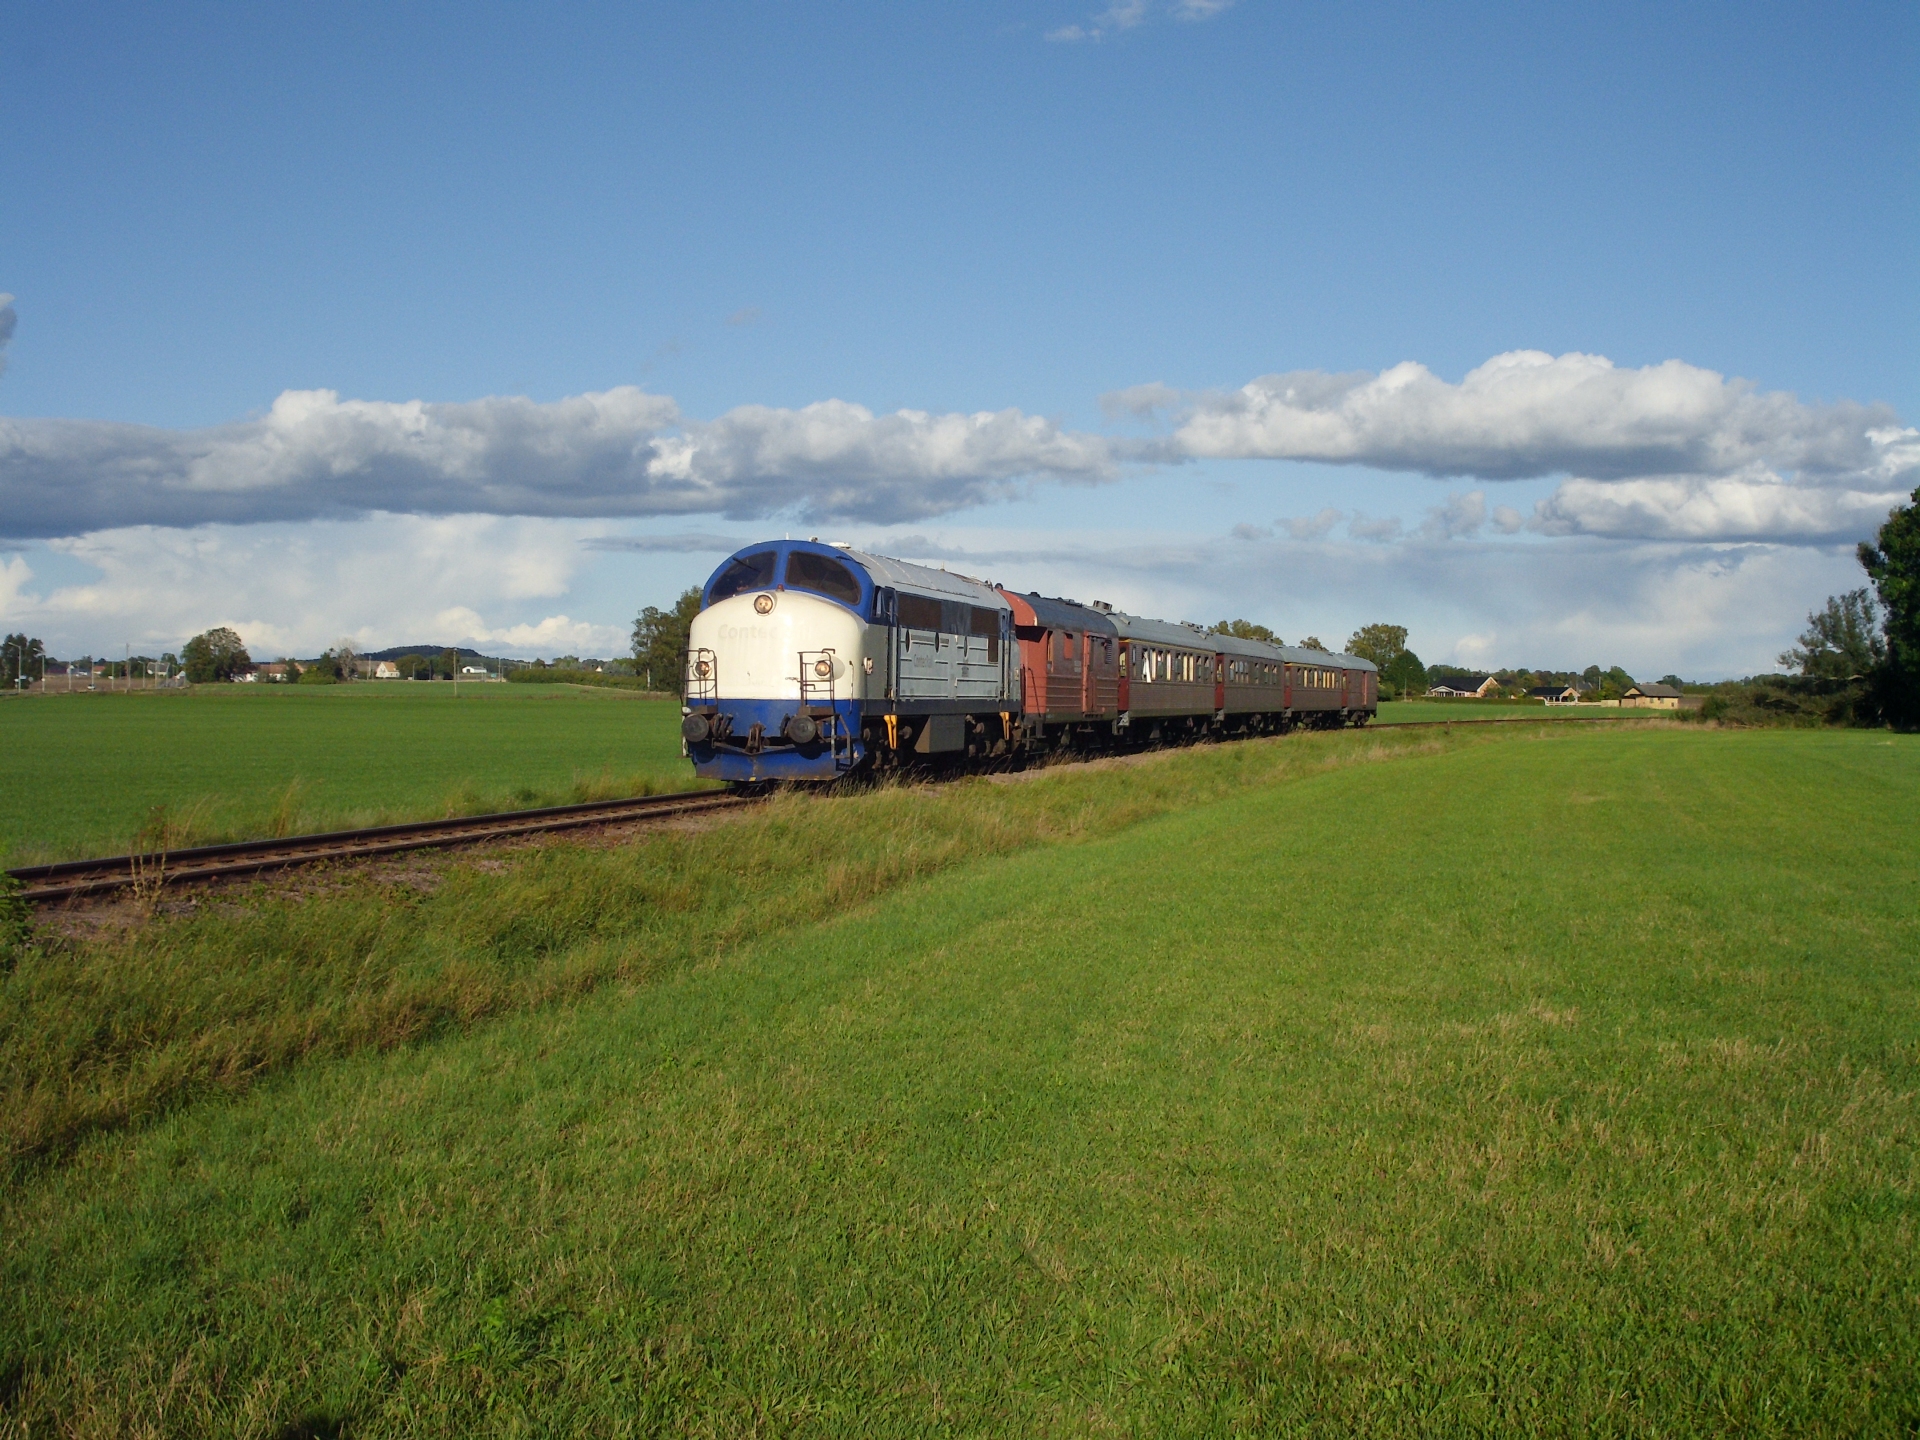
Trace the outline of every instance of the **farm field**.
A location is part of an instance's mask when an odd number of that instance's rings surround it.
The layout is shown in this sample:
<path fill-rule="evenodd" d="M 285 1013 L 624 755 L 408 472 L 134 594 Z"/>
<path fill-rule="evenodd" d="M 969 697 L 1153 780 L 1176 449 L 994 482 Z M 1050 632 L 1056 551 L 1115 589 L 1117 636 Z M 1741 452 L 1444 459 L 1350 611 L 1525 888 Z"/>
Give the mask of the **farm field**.
<path fill-rule="evenodd" d="M 613 690 L 568 686 L 460 685 L 400 683 L 332 686 L 203 686 L 190 691 L 32 697 L 0 703 L 0 864 L 15 865 L 114 853 L 162 838 L 177 846 L 639 793 L 695 785 L 679 751 L 678 706 Z"/>
<path fill-rule="evenodd" d="M 1550 706 L 1527 700 L 1464 700 L 1382 701 L 1376 724 L 1387 725 L 1420 721 L 1443 720 L 1458 722 L 1514 720 L 1576 720 L 1587 721 L 1641 718 L 1661 713 L 1643 709 L 1604 708 L 1598 705 Z"/>
<path fill-rule="evenodd" d="M 14 1164 L 1 1195 L 0 1434 L 954 1434 L 1473 1433 L 1904 1434 L 1920 1423 L 1920 974 L 1920 742 L 1876 733 L 1532 726 L 1308 736 L 834 800 L 789 796 L 734 822 L 607 849 L 560 843 L 490 861 L 442 855 L 291 897 L 267 890 L 19 961 L 0 983 L 0 1076 Z"/>

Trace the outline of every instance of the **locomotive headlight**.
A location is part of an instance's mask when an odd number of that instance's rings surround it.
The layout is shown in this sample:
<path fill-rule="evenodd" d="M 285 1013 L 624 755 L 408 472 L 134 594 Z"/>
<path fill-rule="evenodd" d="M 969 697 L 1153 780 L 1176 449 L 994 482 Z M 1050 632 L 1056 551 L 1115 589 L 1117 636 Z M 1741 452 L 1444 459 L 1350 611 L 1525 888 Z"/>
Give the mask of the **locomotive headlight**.
<path fill-rule="evenodd" d="M 833 665 L 831 659 L 823 658 L 815 662 L 813 668 L 816 676 L 823 679 L 830 678 L 833 672 Z"/>
<path fill-rule="evenodd" d="M 702 660 L 695 663 L 694 672 L 696 676 L 702 679 L 709 678 L 712 672 L 712 666 L 710 662 Z"/>
<path fill-rule="evenodd" d="M 756 613 L 763 615 L 769 614 L 775 606 L 775 597 L 770 593 L 763 593 L 755 597 L 753 604 Z"/>

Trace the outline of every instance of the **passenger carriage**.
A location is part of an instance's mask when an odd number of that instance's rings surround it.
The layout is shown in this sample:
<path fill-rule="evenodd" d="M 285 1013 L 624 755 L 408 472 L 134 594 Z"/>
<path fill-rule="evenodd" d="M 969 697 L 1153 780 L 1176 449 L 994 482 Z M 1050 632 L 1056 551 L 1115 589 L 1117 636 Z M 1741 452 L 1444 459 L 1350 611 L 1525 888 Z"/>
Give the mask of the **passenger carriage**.
<path fill-rule="evenodd" d="M 1110 740 L 1119 707 L 1121 641 L 1108 612 L 1073 601 L 1001 590 L 1011 610 L 1019 650 L 1020 692 L 1023 700 L 1022 737 L 1026 742 L 1053 744 Z"/>

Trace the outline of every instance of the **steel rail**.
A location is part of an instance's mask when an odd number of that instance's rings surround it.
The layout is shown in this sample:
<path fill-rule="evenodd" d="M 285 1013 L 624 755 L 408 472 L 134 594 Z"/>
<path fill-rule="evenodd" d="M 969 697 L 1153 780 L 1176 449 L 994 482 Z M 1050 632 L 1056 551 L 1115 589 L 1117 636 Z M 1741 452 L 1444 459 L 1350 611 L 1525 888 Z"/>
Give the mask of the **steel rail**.
<path fill-rule="evenodd" d="M 23 886 L 21 899 L 48 902 L 128 888 L 144 888 L 242 875 L 333 860 L 375 856 L 635 820 L 646 820 L 753 804 L 752 799 L 727 792 L 695 791 L 376 827 L 23 867 L 6 872 Z"/>
<path fill-rule="evenodd" d="M 261 840 L 22 867 L 5 872 L 22 885 L 21 899 L 44 903 L 130 888 L 148 888 L 250 874 L 339 859 L 362 858 L 433 848 L 446 848 L 503 838 L 722 809 L 754 803 L 753 798 L 729 792 L 695 791 Z M 1588 720 L 1599 723 L 1666 718 L 1670 711 L 1646 715 L 1594 717 L 1532 716 L 1470 718 L 1393 722 L 1366 727 L 1380 731 L 1435 727 L 1553 723 Z"/>

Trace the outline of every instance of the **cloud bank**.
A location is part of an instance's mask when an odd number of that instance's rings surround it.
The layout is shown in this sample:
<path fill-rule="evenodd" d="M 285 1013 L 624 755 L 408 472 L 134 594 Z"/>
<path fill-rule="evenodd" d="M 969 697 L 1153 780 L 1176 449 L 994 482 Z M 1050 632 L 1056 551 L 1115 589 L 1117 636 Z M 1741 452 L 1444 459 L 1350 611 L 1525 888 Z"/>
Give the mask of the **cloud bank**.
<path fill-rule="evenodd" d="M 349 400 L 327 390 L 284 392 L 263 416 L 203 430 L 175 431 L 106 422 L 0 418 L 0 537 L 51 538 L 135 525 L 174 527 L 351 518 L 375 512 L 609 518 L 709 515 L 888 524 L 939 517 L 1021 493 L 1034 482 L 1101 483 L 1132 466 L 1244 460 L 1313 461 L 1494 482 L 1566 477 L 1530 518 L 1485 497 L 1450 499 L 1417 528 L 1427 539 L 1496 531 L 1698 542 L 1764 540 L 1819 544 L 1865 536 L 1920 480 L 1920 436 L 1883 405 L 1811 404 L 1675 360 L 1634 370 L 1593 355 L 1519 351 L 1495 357 L 1453 384 L 1410 362 L 1376 373 L 1297 372 L 1261 377 L 1232 392 L 1181 392 L 1153 384 L 1103 397 L 1109 413 L 1171 418 L 1160 435 L 1125 439 L 1072 430 L 1024 411 L 878 413 L 836 398 L 794 409 L 745 404 L 707 422 L 684 416 L 671 398 L 626 386 L 545 403 L 510 396 L 451 403 Z M 1402 519 L 1352 517 L 1354 537 L 1394 542 L 1410 531 Z M 1278 522 L 1295 539 L 1326 534 L 1339 512 Z"/>
<path fill-rule="evenodd" d="M 546 403 L 502 397 L 452 404 L 343 400 L 332 390 L 287 391 L 260 418 L 192 432 L 90 421 L 0 419 L 0 534 L 50 538 L 130 525 L 185 526 L 342 518 L 379 510 L 430 515 L 479 513 L 558 517 L 629 517 L 706 513 L 745 519 L 788 510 L 815 517 L 889 522 L 944 513 L 1009 495 L 1027 478 L 1101 481 L 1116 472 L 1109 443 L 1013 410 L 958 415 L 902 410 L 885 416 L 836 399 L 793 410 L 744 405 L 710 422 L 686 420 L 669 397 L 624 387 Z"/>
<path fill-rule="evenodd" d="M 1817 542 L 1864 533 L 1920 480 L 1920 430 L 1902 427 L 1889 407 L 1851 402 L 1815 405 L 1675 360 L 1638 369 L 1620 368 L 1602 356 L 1518 351 L 1496 356 L 1453 385 L 1411 361 L 1376 374 L 1306 371 L 1260 377 L 1235 391 L 1184 393 L 1154 384 L 1103 397 L 1109 411 L 1148 415 L 1172 410 L 1177 421 L 1170 448 L 1182 458 L 1300 460 L 1494 481 L 1570 476 L 1538 509 L 1533 526 L 1546 534 L 1675 539 L 1775 539 Z M 1443 532 L 1463 533 L 1448 519 Z"/>
<path fill-rule="evenodd" d="M 540 653 L 618 654 L 627 648 L 627 627 L 574 618 L 565 605 L 591 559 L 582 551 L 588 523 L 484 516 L 431 517 L 379 514 L 359 520 L 184 529 L 131 527 L 55 542 L 47 549 L 93 573 L 84 581 L 60 583 L 37 577 L 27 556 L 0 557 L 0 621 L 44 636 L 60 656 L 101 645 L 154 654 L 178 650 L 188 637 L 213 625 L 231 625 L 258 659 L 285 654 L 314 654 L 343 635 L 366 647 L 418 642 Z"/>

